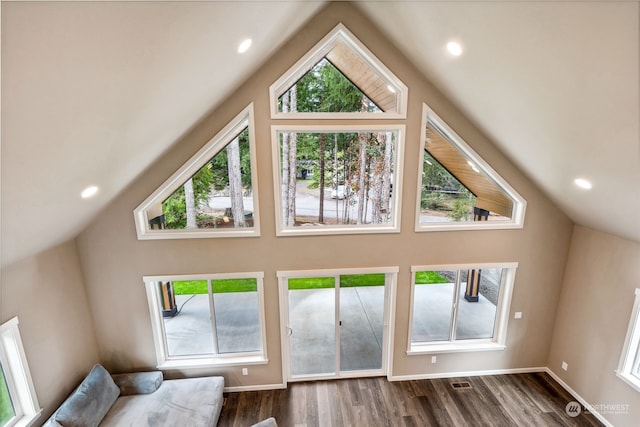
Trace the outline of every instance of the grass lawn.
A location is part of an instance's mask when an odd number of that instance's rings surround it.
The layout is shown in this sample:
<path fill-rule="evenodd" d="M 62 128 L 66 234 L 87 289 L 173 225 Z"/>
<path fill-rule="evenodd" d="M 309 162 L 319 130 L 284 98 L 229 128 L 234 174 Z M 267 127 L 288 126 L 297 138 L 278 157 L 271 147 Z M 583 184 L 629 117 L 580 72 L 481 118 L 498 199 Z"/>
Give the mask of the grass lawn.
<path fill-rule="evenodd" d="M 215 293 L 246 292 L 257 291 L 257 280 L 253 278 L 248 278 L 246 279 L 231 279 L 213 280 L 212 282 L 214 294 Z M 207 280 L 196 280 L 192 281 L 173 281 L 174 293 L 177 295 L 208 294 Z"/>
<path fill-rule="evenodd" d="M 417 271 L 416 274 L 416 284 L 431 284 L 446 283 L 451 282 L 436 271 Z"/>
<path fill-rule="evenodd" d="M 382 274 L 369 274 L 347 275 L 340 275 L 340 287 L 346 288 L 351 287 L 376 286 L 384 286 L 385 282 L 385 274 L 381 273 Z M 315 278 L 290 278 L 288 281 L 289 290 L 318 289 L 335 287 L 335 281 L 334 277 L 319 277 Z"/>
<path fill-rule="evenodd" d="M 255 292 L 257 289 L 257 283 L 256 279 L 250 278 L 245 279 L 233 279 L 213 280 L 213 287 L 214 293 L 247 292 Z M 385 282 L 385 274 L 381 273 L 379 274 L 367 274 L 345 275 L 340 275 L 340 287 L 346 288 L 351 287 L 376 286 L 384 286 Z M 335 288 L 335 281 L 334 277 L 316 277 L 314 278 L 292 278 L 288 280 L 288 285 L 290 290 L 317 289 Z M 204 294 L 208 293 L 206 280 L 195 280 L 191 281 L 174 281 L 173 284 L 175 295 L 183 295 Z M 424 271 L 420 272 L 416 272 L 416 284 L 425 284 L 448 283 L 449 281 L 437 272 L 433 271 Z"/>

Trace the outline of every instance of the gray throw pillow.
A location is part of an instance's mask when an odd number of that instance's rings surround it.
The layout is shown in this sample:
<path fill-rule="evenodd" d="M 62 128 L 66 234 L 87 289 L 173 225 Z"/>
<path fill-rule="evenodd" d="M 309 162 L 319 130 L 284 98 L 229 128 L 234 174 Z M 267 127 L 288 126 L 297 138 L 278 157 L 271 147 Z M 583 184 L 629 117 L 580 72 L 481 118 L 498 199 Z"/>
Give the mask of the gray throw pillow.
<path fill-rule="evenodd" d="M 159 388 L 163 381 L 163 374 L 159 371 L 153 371 L 151 372 L 130 373 L 122 374 L 117 374 L 112 376 L 116 384 L 120 389 L 120 394 L 123 395 L 148 394 L 155 392 Z"/>
<path fill-rule="evenodd" d="M 118 386 L 114 382 L 108 371 L 98 364 L 93 367 L 91 371 L 76 390 L 60 407 L 55 416 L 55 420 L 64 427 L 95 427 L 99 424 L 118 397 L 120 393 Z"/>

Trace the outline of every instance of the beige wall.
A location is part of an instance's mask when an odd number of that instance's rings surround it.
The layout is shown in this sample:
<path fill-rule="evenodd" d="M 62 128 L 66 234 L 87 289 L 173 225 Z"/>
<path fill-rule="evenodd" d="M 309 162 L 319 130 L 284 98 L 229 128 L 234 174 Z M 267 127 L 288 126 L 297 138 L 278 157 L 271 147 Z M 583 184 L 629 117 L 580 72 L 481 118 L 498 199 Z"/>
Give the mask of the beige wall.
<path fill-rule="evenodd" d="M 236 91 L 230 99 L 199 124 L 114 201 L 78 238 L 82 265 L 95 324 L 101 359 L 106 366 L 116 371 L 154 367 L 156 363 L 146 298 L 142 281 L 142 275 L 255 271 L 264 271 L 269 365 L 251 367 L 249 377 L 240 377 L 240 368 L 205 370 L 196 373 L 223 373 L 229 386 L 277 384 L 282 382 L 279 329 L 279 311 L 276 270 L 388 266 L 400 266 L 399 275 L 393 375 L 406 376 L 460 371 L 539 367 L 546 365 L 565 260 L 571 236 L 571 222 L 471 123 L 409 64 L 403 56 L 350 5 L 335 2 L 322 12 Z M 391 121 L 407 125 L 402 203 L 402 231 L 397 234 L 298 237 L 275 237 L 270 128 L 272 122 L 268 116 L 268 87 L 340 21 L 341 21 L 409 87 L 409 112 L 407 121 Z M 137 241 L 132 211 L 166 179 L 250 102 L 254 102 L 256 115 L 257 164 L 262 233 L 261 238 L 244 238 Z M 496 262 L 515 261 L 520 262 L 513 295 L 512 311 L 523 311 L 523 318 L 510 324 L 506 351 L 441 355 L 436 365 L 428 364 L 426 356 L 406 356 L 410 278 L 410 266 L 439 263 Z M 422 102 L 427 103 L 529 202 L 523 230 L 414 233 L 414 226 Z M 177 375 L 192 375 L 196 372 L 184 372 Z"/>
<path fill-rule="evenodd" d="M 79 263 L 75 241 L 70 241 L 32 257 L 24 259 L 1 270 L 1 322 L 18 315 L 20 331 L 40 406 L 44 409 L 41 421 L 47 418 L 98 361 L 98 352 L 91 316 Z"/>
<path fill-rule="evenodd" d="M 640 394 L 615 375 L 622 350 L 634 300 L 634 289 L 640 287 L 640 244 L 580 226 L 575 226 L 569 254 L 548 363 L 549 368 L 591 405 L 621 404 L 630 406 L 627 413 L 614 414 L 601 411 L 603 415 L 615 426 L 637 426 L 640 419 Z M 568 363 L 568 371 L 561 370 L 562 360 Z"/>

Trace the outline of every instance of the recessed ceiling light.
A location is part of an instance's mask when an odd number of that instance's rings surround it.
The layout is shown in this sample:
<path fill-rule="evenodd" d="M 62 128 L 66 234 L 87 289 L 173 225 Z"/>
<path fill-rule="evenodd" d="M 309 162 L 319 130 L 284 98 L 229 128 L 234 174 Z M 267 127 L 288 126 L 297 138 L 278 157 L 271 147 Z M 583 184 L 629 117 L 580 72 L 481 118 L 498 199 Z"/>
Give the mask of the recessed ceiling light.
<path fill-rule="evenodd" d="M 461 55 L 463 51 L 462 47 L 459 42 L 451 41 L 447 43 L 447 49 L 451 55 L 455 56 L 459 56 Z"/>
<path fill-rule="evenodd" d="M 397 91 L 392 87 L 394 86 L 388 85 L 387 84 L 387 88 L 389 92 L 394 93 Z"/>
<path fill-rule="evenodd" d="M 81 196 L 84 199 L 90 198 L 97 194 L 98 190 L 98 187 L 96 186 L 89 186 L 82 191 Z"/>
<path fill-rule="evenodd" d="M 238 48 L 238 53 L 243 53 L 247 51 L 250 47 L 252 43 L 252 39 L 248 38 L 243 41 L 240 44 Z"/>
<path fill-rule="evenodd" d="M 580 188 L 588 190 L 592 188 L 592 183 L 589 181 L 585 179 L 581 178 L 577 178 L 574 180 L 574 184 Z"/>

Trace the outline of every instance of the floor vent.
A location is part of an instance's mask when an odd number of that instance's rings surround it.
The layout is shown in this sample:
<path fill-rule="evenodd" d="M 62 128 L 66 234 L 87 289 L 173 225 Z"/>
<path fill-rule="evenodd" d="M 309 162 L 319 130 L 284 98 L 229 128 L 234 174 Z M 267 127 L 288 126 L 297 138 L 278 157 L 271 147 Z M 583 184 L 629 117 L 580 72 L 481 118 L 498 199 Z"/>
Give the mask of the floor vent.
<path fill-rule="evenodd" d="M 450 385 L 455 389 L 471 389 L 472 387 L 470 383 L 468 382 L 454 382 Z"/>

